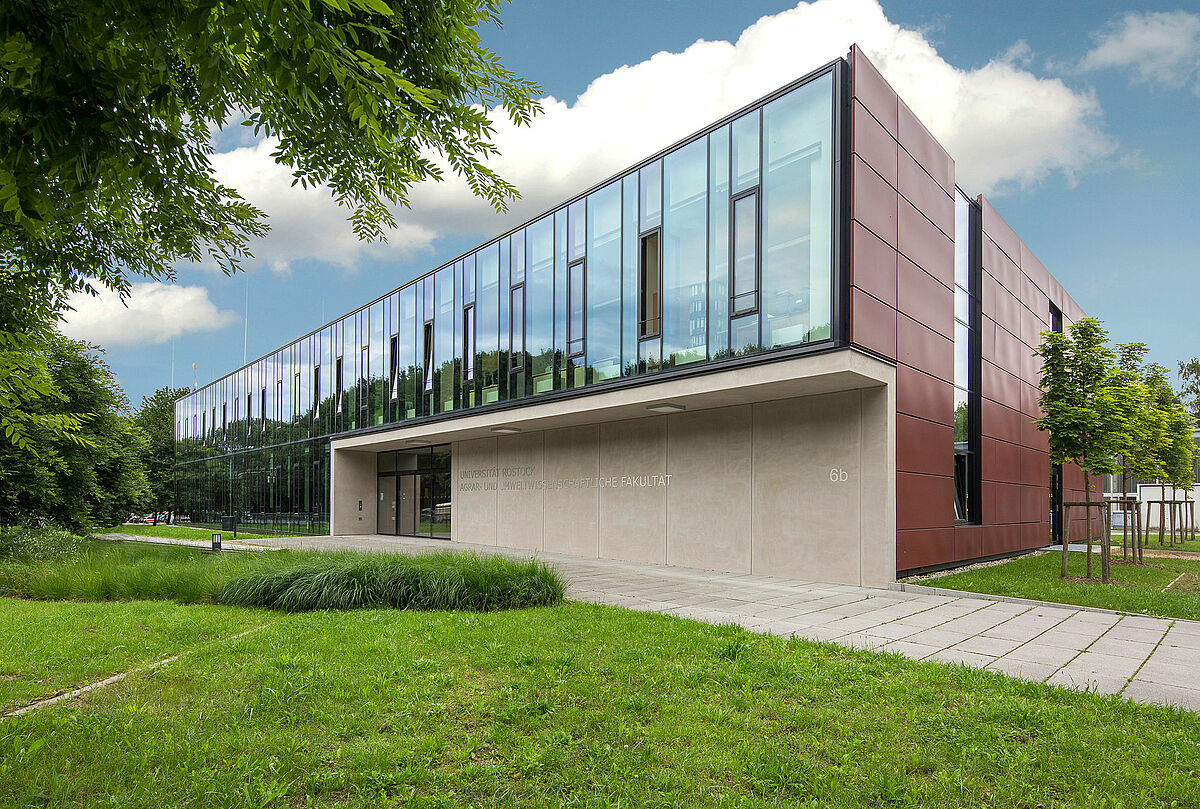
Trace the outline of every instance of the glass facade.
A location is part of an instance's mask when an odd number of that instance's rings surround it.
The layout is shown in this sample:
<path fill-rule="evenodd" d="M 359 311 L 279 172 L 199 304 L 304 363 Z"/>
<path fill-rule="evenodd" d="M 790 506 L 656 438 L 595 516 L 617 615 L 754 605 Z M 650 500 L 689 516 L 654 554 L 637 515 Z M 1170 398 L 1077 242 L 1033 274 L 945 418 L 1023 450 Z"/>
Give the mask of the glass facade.
<path fill-rule="evenodd" d="M 222 515 L 236 515 L 246 529 L 328 532 L 330 439 L 334 436 L 564 392 L 760 352 L 833 342 L 833 315 L 838 96 L 834 67 L 725 121 L 524 226 L 251 364 L 181 398 L 176 404 L 177 512 L 197 524 L 215 524 Z M 431 490 L 430 520 L 436 524 L 448 506 Z"/>

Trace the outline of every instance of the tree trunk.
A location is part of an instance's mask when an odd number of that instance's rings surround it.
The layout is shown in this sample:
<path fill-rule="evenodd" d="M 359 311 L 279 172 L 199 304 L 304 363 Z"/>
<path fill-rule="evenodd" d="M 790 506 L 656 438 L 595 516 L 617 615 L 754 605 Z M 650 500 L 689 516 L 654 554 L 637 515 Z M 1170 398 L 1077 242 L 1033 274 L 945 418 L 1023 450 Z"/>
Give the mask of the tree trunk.
<path fill-rule="evenodd" d="M 1085 525 L 1087 549 L 1086 564 L 1086 578 L 1090 579 L 1093 575 L 1092 560 L 1091 510 L 1089 506 L 1085 506 Z M 1086 470 L 1084 472 L 1085 484 L 1084 501 L 1090 503 L 1090 475 Z"/>
<path fill-rule="evenodd" d="M 1063 516 L 1062 548 L 1061 571 L 1060 578 L 1066 578 L 1068 573 L 1068 557 L 1070 537 L 1069 534 L 1069 521 L 1070 507 L 1064 504 L 1060 508 L 1060 512 Z"/>
<path fill-rule="evenodd" d="M 1107 503 L 1103 507 L 1100 517 L 1102 580 L 1106 584 L 1110 583 L 1111 560 L 1111 509 Z"/>

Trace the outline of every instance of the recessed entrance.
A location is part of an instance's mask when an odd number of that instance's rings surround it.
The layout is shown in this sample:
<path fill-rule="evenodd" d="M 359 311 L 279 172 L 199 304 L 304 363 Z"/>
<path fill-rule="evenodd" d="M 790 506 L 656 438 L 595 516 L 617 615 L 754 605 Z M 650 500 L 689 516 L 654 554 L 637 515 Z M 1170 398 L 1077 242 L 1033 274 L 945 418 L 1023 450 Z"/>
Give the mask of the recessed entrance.
<path fill-rule="evenodd" d="M 442 445 L 415 449 L 378 453 L 378 504 L 377 533 L 386 535 L 419 536 L 449 539 L 451 531 L 451 504 L 450 445 Z"/>

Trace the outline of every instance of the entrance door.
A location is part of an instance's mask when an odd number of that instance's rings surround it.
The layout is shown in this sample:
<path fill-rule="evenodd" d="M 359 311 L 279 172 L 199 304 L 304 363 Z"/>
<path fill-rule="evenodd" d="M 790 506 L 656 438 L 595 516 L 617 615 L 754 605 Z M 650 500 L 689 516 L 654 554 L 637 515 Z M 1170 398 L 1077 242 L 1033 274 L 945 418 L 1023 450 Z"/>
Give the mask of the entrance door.
<path fill-rule="evenodd" d="M 403 535 L 416 535 L 418 531 L 419 516 L 418 475 L 408 474 L 396 477 L 398 491 L 399 509 L 398 523 L 396 533 Z"/>
<path fill-rule="evenodd" d="M 377 534 L 395 535 L 397 531 L 397 478 L 393 476 L 380 476 L 378 480 L 379 502 L 378 501 Z"/>
<path fill-rule="evenodd" d="M 410 450 L 404 450 L 380 453 L 378 465 L 379 487 L 379 506 L 378 531 L 382 534 L 421 536 L 449 539 L 451 527 L 451 494 L 450 451 L 448 445 Z"/>

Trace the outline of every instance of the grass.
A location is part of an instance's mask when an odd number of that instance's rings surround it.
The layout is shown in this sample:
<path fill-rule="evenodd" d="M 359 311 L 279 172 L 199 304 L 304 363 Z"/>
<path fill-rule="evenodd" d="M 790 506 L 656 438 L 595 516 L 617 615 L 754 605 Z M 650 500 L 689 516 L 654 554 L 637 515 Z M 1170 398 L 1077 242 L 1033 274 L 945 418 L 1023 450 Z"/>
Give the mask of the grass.
<path fill-rule="evenodd" d="M 752 633 L 615 608 L 569 603 L 553 607 L 496 613 L 363 611 L 282 615 L 266 629 L 229 643 L 205 646 L 149 675 L 134 676 L 75 705 L 55 706 L 0 724 L 0 806 L 340 807 L 709 807 L 873 806 L 1114 807 L 1194 806 L 1200 804 L 1197 715 L 1015 680 L 975 670 Z"/>
<path fill-rule="evenodd" d="M 96 534 L 125 534 L 139 536 L 194 540 L 209 542 L 212 534 L 219 530 L 178 525 L 122 524 L 98 530 Z M 290 538 L 298 535 L 284 533 L 280 534 L 265 532 L 251 532 L 243 530 L 238 532 L 238 539 L 252 540 L 256 538 Z M 231 532 L 222 532 L 223 539 L 233 539 Z"/>
<path fill-rule="evenodd" d="M 1159 533 L 1150 533 L 1145 546 L 1147 552 L 1161 551 L 1166 552 L 1200 552 L 1200 539 L 1180 542 L 1178 534 L 1175 546 L 1170 546 L 1169 532 L 1163 537 L 1163 544 L 1159 545 Z M 1113 531 L 1112 536 L 1115 547 L 1119 548 L 1123 537 L 1119 531 Z"/>
<path fill-rule="evenodd" d="M 218 607 L 202 608 L 157 602 L 137 602 L 113 604 L 58 602 L 0 599 L 0 713 L 75 686 L 155 661 L 220 637 L 227 637 L 263 622 L 253 611 Z"/>
<path fill-rule="evenodd" d="M 1056 552 L 1023 556 L 999 564 L 922 580 L 921 584 L 944 588 L 1109 609 L 1155 616 L 1200 620 L 1200 593 L 1189 591 L 1189 580 L 1200 577 L 1200 560 L 1147 557 L 1144 565 L 1123 564 L 1116 553 L 1110 573 L 1116 583 L 1105 585 L 1097 581 L 1073 581 L 1060 579 L 1061 554 Z M 1085 554 L 1070 552 L 1068 560 L 1068 575 L 1081 579 L 1086 573 Z M 1100 576 L 1098 550 L 1093 557 L 1093 576 Z M 1183 587 L 1177 585 L 1162 591 L 1183 573 Z"/>
<path fill-rule="evenodd" d="M 0 596 L 100 601 L 167 600 L 179 603 L 219 603 L 297 611 L 311 609 L 344 609 L 377 606 L 419 609 L 449 608 L 487 610 L 550 604 L 561 600 L 564 587 L 561 577 L 550 567 L 533 559 L 524 561 L 445 552 L 415 555 L 379 555 L 356 552 L 275 551 L 212 554 L 195 549 L 128 542 L 91 541 L 79 555 L 64 561 L 0 561 Z"/>

